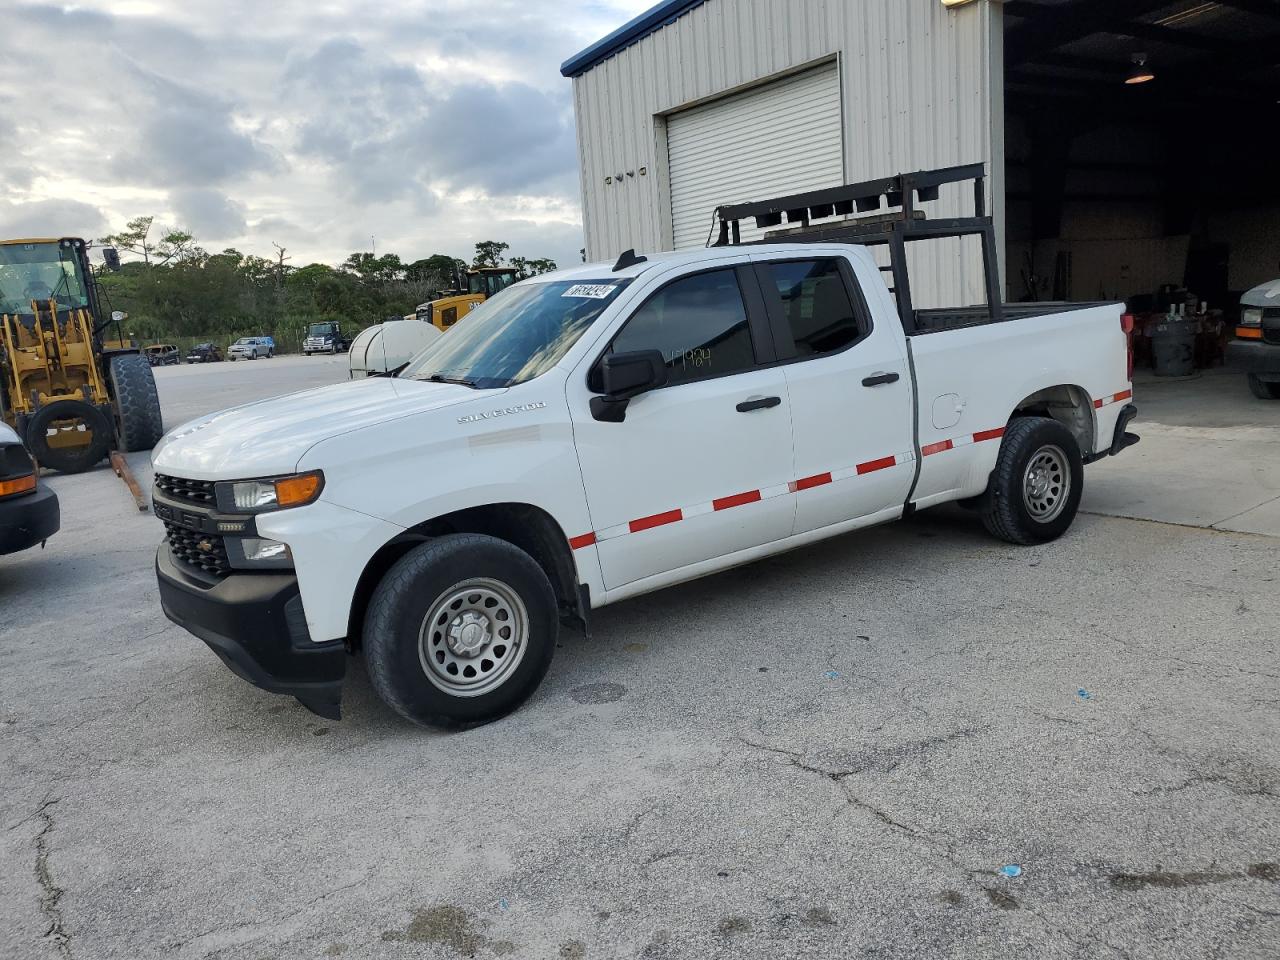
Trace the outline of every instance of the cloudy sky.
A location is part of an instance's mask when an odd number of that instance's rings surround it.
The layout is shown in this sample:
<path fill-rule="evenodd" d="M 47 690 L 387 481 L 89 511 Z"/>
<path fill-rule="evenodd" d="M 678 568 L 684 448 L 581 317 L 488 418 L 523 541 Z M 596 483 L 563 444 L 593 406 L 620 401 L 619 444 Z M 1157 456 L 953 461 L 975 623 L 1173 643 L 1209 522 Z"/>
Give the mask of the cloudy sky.
<path fill-rule="evenodd" d="M 579 187 L 570 82 L 558 74 L 562 61 L 651 5 L 653 0 L 379 0 L 116 0 L 73 3 L 6 3 L 0 38 L 0 237 L 78 235 L 96 239 L 142 213 L 190 230 L 211 252 L 227 247 L 271 257 L 273 241 L 286 247 L 295 264 L 340 261 L 354 250 L 395 251 L 408 261 L 439 252 L 470 258 L 477 239 L 506 240 L 513 254 L 575 262 L 581 243 Z"/>

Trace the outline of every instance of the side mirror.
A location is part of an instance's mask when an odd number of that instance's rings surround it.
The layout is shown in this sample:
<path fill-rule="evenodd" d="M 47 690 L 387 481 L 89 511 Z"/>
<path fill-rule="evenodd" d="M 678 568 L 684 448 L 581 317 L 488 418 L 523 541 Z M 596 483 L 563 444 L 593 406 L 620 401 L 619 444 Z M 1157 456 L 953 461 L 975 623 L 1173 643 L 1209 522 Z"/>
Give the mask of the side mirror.
<path fill-rule="evenodd" d="M 128 315 L 124 312 L 116 310 L 111 313 L 112 322 L 119 323 L 126 319 Z"/>
<path fill-rule="evenodd" d="M 121 264 L 118 252 L 115 247 L 105 247 L 102 251 L 104 263 L 107 269 L 113 272 L 119 271 Z"/>
<path fill-rule="evenodd" d="M 669 372 L 662 354 L 656 350 L 646 350 L 607 355 L 600 364 L 600 383 L 605 395 L 593 397 L 589 403 L 593 417 L 600 422 L 623 422 L 630 400 L 646 392 L 665 386 L 669 380 Z"/>
<path fill-rule="evenodd" d="M 602 362 L 601 373 L 602 387 L 608 398 L 615 401 L 629 400 L 646 392 L 665 386 L 669 379 L 669 372 L 662 354 L 656 350 L 646 350 L 606 355 Z"/>

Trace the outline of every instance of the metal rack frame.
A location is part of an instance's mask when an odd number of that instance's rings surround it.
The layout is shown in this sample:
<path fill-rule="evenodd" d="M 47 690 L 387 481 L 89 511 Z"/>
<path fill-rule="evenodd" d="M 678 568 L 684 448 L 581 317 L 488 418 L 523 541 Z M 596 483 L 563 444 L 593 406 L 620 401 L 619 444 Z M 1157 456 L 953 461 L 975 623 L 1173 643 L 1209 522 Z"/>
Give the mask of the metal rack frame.
<path fill-rule="evenodd" d="M 1004 319 L 1004 307 L 1000 287 L 994 223 L 985 206 L 985 164 L 973 164 L 918 172 L 754 202 L 722 206 L 716 210 L 720 233 L 714 247 L 771 243 L 843 242 L 869 246 L 888 245 L 891 265 L 880 269 L 890 271 L 902 321 L 908 334 L 918 331 L 906 259 L 906 243 L 952 237 L 981 236 L 985 287 L 991 323 Z M 939 199 L 941 186 L 973 181 L 974 216 L 929 219 L 916 205 Z M 757 228 L 779 227 L 785 219 L 788 224 L 799 224 L 782 235 L 742 244 L 740 221 L 754 217 Z M 883 207 L 899 210 L 857 219 L 855 214 L 868 214 Z M 834 217 L 850 218 L 816 225 L 811 222 Z"/>

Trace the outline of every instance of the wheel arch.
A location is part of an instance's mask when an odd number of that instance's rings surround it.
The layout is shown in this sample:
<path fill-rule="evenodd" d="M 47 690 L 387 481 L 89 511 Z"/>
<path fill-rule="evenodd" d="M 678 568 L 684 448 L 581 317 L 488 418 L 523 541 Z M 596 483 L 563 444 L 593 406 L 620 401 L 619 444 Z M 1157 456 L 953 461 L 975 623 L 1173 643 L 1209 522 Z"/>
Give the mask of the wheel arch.
<path fill-rule="evenodd" d="M 436 537 L 459 533 L 484 534 L 507 542 L 527 553 L 545 572 L 555 593 L 562 621 L 580 625 L 585 632 L 589 607 L 580 590 L 576 566 L 567 536 L 557 521 L 546 510 L 528 503 L 504 502 L 465 508 L 427 520 L 399 534 L 376 552 L 366 565 L 357 583 L 349 617 L 348 644 L 354 650 L 361 645 L 364 619 L 370 599 L 379 582 L 398 560 L 420 543 Z"/>
<path fill-rule="evenodd" d="M 1096 426 L 1095 407 L 1087 391 L 1076 384 L 1060 384 L 1036 390 L 1015 405 L 1009 420 L 1029 416 L 1043 416 L 1057 421 L 1067 428 L 1076 440 L 1082 456 L 1087 456 L 1094 452 L 1096 445 Z"/>

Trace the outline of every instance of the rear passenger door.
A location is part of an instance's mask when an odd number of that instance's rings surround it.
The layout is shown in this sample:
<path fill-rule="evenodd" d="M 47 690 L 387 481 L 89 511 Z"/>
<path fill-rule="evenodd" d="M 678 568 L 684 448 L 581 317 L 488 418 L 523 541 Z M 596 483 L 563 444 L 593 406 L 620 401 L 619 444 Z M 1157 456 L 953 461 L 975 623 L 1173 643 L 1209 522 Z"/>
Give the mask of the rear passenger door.
<path fill-rule="evenodd" d="M 914 431 L 912 386 L 901 331 L 875 324 L 863 298 L 857 268 L 872 269 L 841 256 L 810 256 L 793 259 L 759 258 L 756 269 L 773 330 L 778 361 L 785 372 L 793 419 L 797 534 L 881 513 L 904 504 L 914 475 Z"/>
<path fill-rule="evenodd" d="M 791 421 L 784 373 L 772 362 L 772 336 L 752 267 L 744 255 L 742 263 L 680 276 L 660 286 L 635 309 L 603 350 L 592 357 L 584 376 L 571 378 L 567 393 L 594 532 L 578 542 L 594 543 L 608 590 L 699 564 L 783 538 L 791 533 L 795 509 L 787 487 L 792 474 Z M 669 385 L 630 400 L 623 422 L 602 422 L 593 416 L 589 400 L 600 391 L 596 370 L 605 353 L 660 350 L 668 365 Z"/>

